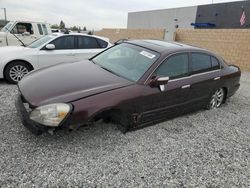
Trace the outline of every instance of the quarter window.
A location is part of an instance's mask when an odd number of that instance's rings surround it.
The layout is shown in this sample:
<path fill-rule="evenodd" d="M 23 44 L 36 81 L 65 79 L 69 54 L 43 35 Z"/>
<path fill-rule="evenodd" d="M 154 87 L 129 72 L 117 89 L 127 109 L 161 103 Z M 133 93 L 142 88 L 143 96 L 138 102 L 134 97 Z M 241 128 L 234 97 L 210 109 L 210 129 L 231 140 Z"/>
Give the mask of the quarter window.
<path fill-rule="evenodd" d="M 100 46 L 98 44 L 96 39 L 92 37 L 78 37 L 78 48 L 81 49 L 93 49 L 100 48 Z"/>
<path fill-rule="evenodd" d="M 108 44 L 106 41 L 99 39 L 97 39 L 98 43 L 101 48 L 105 48 L 109 45 Z"/>
<path fill-rule="evenodd" d="M 183 53 L 185 54 L 175 55 L 173 56 L 164 61 L 159 67 L 154 74 L 156 76 L 167 76 L 171 78 L 169 79 L 178 78 L 184 76 L 188 74 L 188 55 L 187 53 Z"/>
<path fill-rule="evenodd" d="M 198 53 L 192 53 L 191 60 L 192 58 L 191 65 L 191 69 L 193 73 L 197 73 L 204 72 L 211 70 L 211 59 L 209 55 Z"/>
<path fill-rule="evenodd" d="M 220 69 L 220 65 L 218 60 L 216 58 L 212 57 L 211 56 L 212 66 L 212 70 Z"/>
<path fill-rule="evenodd" d="M 76 48 L 74 46 L 74 36 L 66 36 L 58 38 L 51 42 L 51 44 L 54 44 L 55 45 L 55 49 L 59 50 L 68 49 L 72 49 Z"/>

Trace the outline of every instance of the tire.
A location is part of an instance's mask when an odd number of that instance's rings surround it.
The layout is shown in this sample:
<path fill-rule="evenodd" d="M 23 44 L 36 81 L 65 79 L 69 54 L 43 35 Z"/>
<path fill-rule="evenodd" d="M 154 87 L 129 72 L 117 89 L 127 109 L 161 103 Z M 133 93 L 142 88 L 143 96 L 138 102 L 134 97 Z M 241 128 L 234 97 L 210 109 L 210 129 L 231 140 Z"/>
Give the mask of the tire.
<path fill-rule="evenodd" d="M 32 70 L 32 69 L 27 63 L 20 61 L 14 61 L 16 62 L 9 63 L 6 67 L 4 71 L 4 75 L 6 80 L 11 83 L 13 84 L 17 84 L 26 74 Z"/>
<path fill-rule="evenodd" d="M 126 133 L 134 127 L 134 124 L 132 119 L 132 115 L 125 113 L 124 112 L 121 116 L 120 121 L 118 125 L 118 127 L 123 134 L 125 134 Z"/>
<path fill-rule="evenodd" d="M 225 95 L 226 93 L 224 89 L 222 88 L 220 88 L 216 90 L 211 97 L 207 105 L 207 109 L 210 109 L 208 110 L 218 108 L 222 105 L 225 100 Z"/>
<path fill-rule="evenodd" d="M 109 114 L 104 117 L 106 118 L 103 118 L 104 122 L 111 122 L 117 124 L 119 130 L 124 134 L 129 131 L 129 130 L 132 125 L 131 118 L 126 112 L 114 111 L 112 111 L 108 113 Z"/>

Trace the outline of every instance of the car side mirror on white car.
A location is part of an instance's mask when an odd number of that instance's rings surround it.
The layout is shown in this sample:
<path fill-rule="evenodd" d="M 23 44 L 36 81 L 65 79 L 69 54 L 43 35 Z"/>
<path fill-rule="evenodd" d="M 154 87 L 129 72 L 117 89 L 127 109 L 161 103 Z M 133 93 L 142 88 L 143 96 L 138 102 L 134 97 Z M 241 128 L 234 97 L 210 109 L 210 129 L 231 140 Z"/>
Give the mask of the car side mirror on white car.
<path fill-rule="evenodd" d="M 44 47 L 48 50 L 51 50 L 55 49 L 55 45 L 53 44 L 48 44 Z"/>

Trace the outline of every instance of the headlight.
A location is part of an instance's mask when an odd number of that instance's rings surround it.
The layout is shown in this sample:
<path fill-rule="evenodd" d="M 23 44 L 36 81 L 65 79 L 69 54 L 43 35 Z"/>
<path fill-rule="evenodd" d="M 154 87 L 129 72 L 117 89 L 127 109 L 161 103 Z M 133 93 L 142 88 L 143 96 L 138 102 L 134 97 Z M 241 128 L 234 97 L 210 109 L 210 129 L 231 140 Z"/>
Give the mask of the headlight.
<path fill-rule="evenodd" d="M 57 127 L 63 121 L 70 111 L 71 108 L 70 105 L 62 103 L 59 103 L 55 104 L 51 104 L 39 107 L 33 110 L 30 114 L 30 119 L 44 125 L 53 127 Z"/>

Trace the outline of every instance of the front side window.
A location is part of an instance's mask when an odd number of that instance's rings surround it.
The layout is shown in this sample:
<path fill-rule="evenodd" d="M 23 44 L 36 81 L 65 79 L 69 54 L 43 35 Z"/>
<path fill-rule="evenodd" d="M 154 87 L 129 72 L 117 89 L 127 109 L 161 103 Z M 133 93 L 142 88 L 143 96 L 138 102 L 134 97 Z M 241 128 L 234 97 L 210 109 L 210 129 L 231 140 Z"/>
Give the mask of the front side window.
<path fill-rule="evenodd" d="M 28 23 L 17 23 L 13 28 L 11 32 L 11 33 L 16 34 L 20 34 L 29 33 L 30 35 L 34 34 L 32 24 Z"/>
<path fill-rule="evenodd" d="M 74 41 L 75 37 L 73 36 L 62 36 L 64 37 L 60 37 L 51 42 L 50 43 L 50 44 L 54 44 L 55 46 L 55 50 L 62 50 L 69 49 L 73 49 L 75 48 Z"/>
<path fill-rule="evenodd" d="M 81 49 L 93 49 L 100 48 L 100 46 L 98 44 L 96 39 L 92 37 L 87 37 L 83 36 L 85 37 L 78 37 L 78 48 Z"/>
<path fill-rule="evenodd" d="M 159 54 L 150 50 L 146 49 L 145 48 L 133 45 L 132 44 L 122 43 L 111 48 L 92 59 L 93 62 L 102 68 L 114 74 L 127 79 L 135 82 L 139 80 L 154 62 L 158 59 L 159 55 Z"/>
<path fill-rule="evenodd" d="M 153 76 L 169 77 L 170 79 L 179 78 L 184 76 L 188 74 L 189 70 L 188 69 L 188 54 L 186 53 L 182 54 L 175 55 L 169 58 L 162 63 L 155 72 Z"/>
<path fill-rule="evenodd" d="M 191 58 L 192 59 L 191 62 L 191 67 L 192 73 L 198 73 L 205 72 L 211 70 L 211 58 L 210 58 L 211 56 L 205 54 L 199 53 L 192 53 Z"/>

